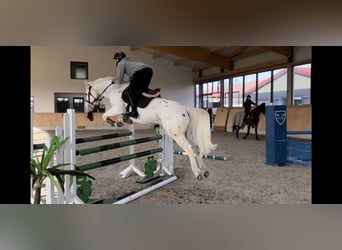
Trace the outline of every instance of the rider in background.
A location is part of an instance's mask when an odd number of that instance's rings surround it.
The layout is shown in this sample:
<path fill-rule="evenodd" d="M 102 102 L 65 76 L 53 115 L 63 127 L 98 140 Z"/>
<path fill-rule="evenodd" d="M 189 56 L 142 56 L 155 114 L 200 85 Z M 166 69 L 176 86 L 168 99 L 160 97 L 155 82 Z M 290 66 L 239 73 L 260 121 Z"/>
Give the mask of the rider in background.
<path fill-rule="evenodd" d="M 250 95 L 247 95 L 245 102 L 243 104 L 245 112 L 244 121 L 246 122 L 250 111 L 251 109 L 251 105 L 255 105 L 257 104 L 253 101 L 252 100 Z"/>
<path fill-rule="evenodd" d="M 138 117 L 137 106 L 137 97 L 143 92 L 147 91 L 151 81 L 153 75 L 153 71 L 151 67 L 141 62 L 132 61 L 128 58 L 124 52 L 120 51 L 115 53 L 113 59 L 115 60 L 115 64 L 117 68 L 116 78 L 112 81 L 117 84 L 128 83 L 123 79 L 126 74 L 129 78 L 128 82 L 130 83 L 127 89 L 127 93 L 129 104 L 132 108 L 131 112 L 125 114 L 131 117 L 136 118 Z"/>

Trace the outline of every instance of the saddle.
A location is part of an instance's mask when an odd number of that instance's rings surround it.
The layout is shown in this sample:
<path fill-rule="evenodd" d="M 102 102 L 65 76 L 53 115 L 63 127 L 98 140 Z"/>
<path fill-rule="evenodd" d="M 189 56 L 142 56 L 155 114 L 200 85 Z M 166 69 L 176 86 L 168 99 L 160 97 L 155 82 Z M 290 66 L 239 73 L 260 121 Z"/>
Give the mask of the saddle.
<path fill-rule="evenodd" d="M 161 89 L 159 88 L 155 88 L 157 89 L 149 89 L 141 94 L 144 96 L 150 98 L 160 97 L 160 91 Z"/>
<path fill-rule="evenodd" d="M 157 98 L 161 97 L 160 91 L 162 90 L 159 88 L 155 88 L 157 89 L 149 89 L 143 92 L 140 92 L 138 91 L 134 94 L 136 99 L 137 99 L 137 107 L 141 108 L 145 108 L 150 102 L 152 100 L 155 98 Z M 127 95 L 127 89 L 125 89 L 122 94 L 122 98 L 124 102 L 129 103 Z"/>

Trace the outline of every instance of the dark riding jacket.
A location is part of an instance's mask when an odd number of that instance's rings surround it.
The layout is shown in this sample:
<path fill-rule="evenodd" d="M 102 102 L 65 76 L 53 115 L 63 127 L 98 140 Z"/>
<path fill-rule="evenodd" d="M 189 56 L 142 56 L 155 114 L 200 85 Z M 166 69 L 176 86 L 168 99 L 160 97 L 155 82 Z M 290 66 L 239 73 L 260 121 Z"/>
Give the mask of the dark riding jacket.
<path fill-rule="evenodd" d="M 247 98 L 243 105 L 245 110 L 245 114 L 248 115 L 251 109 L 251 105 L 254 104 L 252 105 L 256 105 L 256 103 L 250 99 Z"/>

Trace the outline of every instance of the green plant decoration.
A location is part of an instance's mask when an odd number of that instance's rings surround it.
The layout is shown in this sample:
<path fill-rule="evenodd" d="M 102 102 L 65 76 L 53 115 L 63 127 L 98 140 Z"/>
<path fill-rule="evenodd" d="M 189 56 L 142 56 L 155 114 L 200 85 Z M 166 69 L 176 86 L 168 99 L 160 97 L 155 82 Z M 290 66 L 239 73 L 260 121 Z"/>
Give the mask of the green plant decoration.
<path fill-rule="evenodd" d="M 41 200 L 41 189 L 43 185 L 46 178 L 49 178 L 56 187 L 60 187 L 64 193 L 64 176 L 67 175 L 79 177 L 82 176 L 86 176 L 94 180 L 95 178 L 90 175 L 79 170 L 70 170 L 58 169 L 64 166 L 71 165 L 70 163 L 66 163 L 54 165 L 50 168 L 50 164 L 54 159 L 55 155 L 59 152 L 62 147 L 67 141 L 70 138 L 62 139 L 57 136 L 53 136 L 50 143 L 49 147 L 44 144 L 43 150 L 41 156 L 37 156 L 33 159 L 31 159 L 30 166 L 30 172 L 32 180 L 32 187 L 35 191 L 34 204 L 40 204 Z M 71 181 L 70 186 L 73 180 L 71 177 Z"/>

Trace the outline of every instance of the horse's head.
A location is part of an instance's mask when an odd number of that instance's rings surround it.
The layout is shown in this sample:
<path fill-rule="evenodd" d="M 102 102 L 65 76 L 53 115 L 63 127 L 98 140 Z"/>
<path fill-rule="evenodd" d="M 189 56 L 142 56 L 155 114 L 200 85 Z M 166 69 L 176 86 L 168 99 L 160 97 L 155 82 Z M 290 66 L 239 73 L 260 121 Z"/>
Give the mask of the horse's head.
<path fill-rule="evenodd" d="M 264 103 L 260 104 L 260 105 L 261 112 L 264 116 L 266 112 L 266 104 L 263 102 Z"/>
<path fill-rule="evenodd" d="M 99 95 L 95 88 L 93 86 L 93 82 L 91 81 L 87 81 L 86 79 L 85 83 L 86 87 L 85 97 L 86 95 L 85 108 L 85 112 L 87 112 L 87 118 L 91 121 L 93 121 L 93 112 L 97 105 L 98 107 L 100 101 Z"/>

